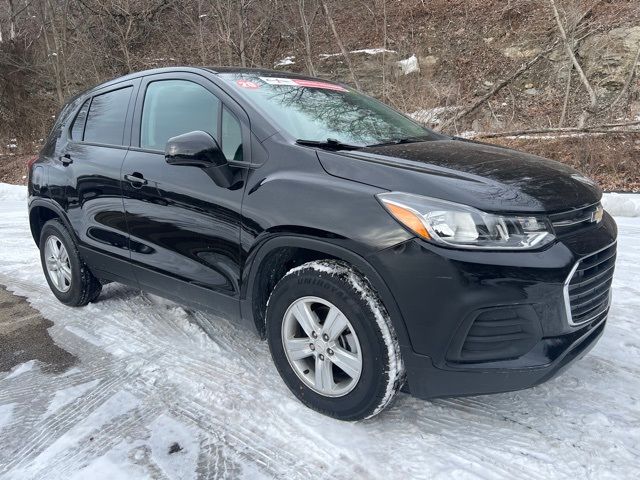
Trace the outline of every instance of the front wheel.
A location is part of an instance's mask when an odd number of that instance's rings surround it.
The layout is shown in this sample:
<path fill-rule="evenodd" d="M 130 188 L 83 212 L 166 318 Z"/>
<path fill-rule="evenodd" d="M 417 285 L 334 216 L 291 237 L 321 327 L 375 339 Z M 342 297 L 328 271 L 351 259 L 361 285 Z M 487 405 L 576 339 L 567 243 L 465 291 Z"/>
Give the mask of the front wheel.
<path fill-rule="evenodd" d="M 396 337 L 386 310 L 366 279 L 345 263 L 331 260 L 321 260 L 307 263 L 290 271 L 278 282 L 269 299 L 267 313 L 267 335 L 273 360 L 286 385 L 307 406 L 327 415 L 343 420 L 357 420 L 372 417 L 389 405 L 403 382 L 404 370 Z"/>

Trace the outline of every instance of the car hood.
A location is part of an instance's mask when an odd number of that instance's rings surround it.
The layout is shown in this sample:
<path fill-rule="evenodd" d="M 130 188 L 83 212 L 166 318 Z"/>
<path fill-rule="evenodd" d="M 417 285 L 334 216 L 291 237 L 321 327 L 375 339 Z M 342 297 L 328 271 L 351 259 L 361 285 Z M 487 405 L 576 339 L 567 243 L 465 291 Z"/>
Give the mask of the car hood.
<path fill-rule="evenodd" d="M 319 151 L 318 156 L 323 167 L 330 175 L 374 186 L 391 191 L 400 191 L 428 196 L 470 205 L 489 212 L 557 212 L 592 204 L 600 200 L 602 193 L 598 186 L 575 170 L 561 163 L 533 155 L 497 146 L 461 139 L 449 139 L 364 148 L 359 150 L 333 152 Z"/>

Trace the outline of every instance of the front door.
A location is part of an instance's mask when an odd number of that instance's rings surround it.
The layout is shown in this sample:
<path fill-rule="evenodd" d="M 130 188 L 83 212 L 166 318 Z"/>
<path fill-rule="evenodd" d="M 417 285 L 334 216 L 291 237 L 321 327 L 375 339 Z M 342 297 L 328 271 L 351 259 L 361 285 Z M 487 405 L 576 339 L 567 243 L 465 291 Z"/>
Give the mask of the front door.
<path fill-rule="evenodd" d="M 223 103 L 224 94 L 212 83 L 196 74 L 177 73 L 148 76 L 142 82 L 133 121 L 132 146 L 125 159 L 122 170 L 124 208 L 130 239 L 131 258 L 135 273 L 142 288 L 178 300 L 205 306 L 222 315 L 235 317 L 239 314 L 240 228 L 241 204 L 244 187 L 242 179 L 230 189 L 217 186 L 203 169 L 197 167 L 170 165 L 165 162 L 164 151 L 168 138 L 196 130 L 206 131 L 217 140 L 228 159 L 243 160 L 243 135 L 248 135 L 248 120 L 237 106 Z"/>

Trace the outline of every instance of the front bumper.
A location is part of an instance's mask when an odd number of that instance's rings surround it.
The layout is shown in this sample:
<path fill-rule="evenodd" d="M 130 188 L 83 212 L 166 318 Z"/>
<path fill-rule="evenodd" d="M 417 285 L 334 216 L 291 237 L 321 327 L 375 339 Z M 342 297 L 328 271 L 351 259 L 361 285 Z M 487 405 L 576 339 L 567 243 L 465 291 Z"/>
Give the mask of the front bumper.
<path fill-rule="evenodd" d="M 567 282 L 575 271 L 576 264 L 607 248 L 615 254 L 616 225 L 612 218 L 606 213 L 601 223 L 591 229 L 564 238 L 540 252 L 489 252 L 446 249 L 418 240 L 412 240 L 374 255 L 369 259 L 385 280 L 395 299 L 402 315 L 407 335 L 401 346 L 407 373 L 408 387 L 413 395 L 424 398 L 504 392 L 531 387 L 551 378 L 590 350 L 604 330 L 608 308 L 578 325 L 572 324 L 570 311 L 567 307 Z"/>

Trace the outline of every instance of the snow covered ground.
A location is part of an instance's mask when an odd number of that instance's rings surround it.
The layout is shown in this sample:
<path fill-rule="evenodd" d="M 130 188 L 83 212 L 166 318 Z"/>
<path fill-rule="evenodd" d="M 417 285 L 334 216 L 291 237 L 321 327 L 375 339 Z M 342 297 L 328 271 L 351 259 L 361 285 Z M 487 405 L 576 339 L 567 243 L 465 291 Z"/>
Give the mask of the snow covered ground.
<path fill-rule="evenodd" d="M 24 188 L 0 185 L 0 283 L 22 296 L 55 325 L 49 331 L 57 344 L 80 359 L 75 366 L 61 374 L 48 373 L 37 360 L 15 367 L 12 372 L 0 372 L 0 477 L 8 479 L 231 478 L 495 479 L 510 478 L 539 479 L 566 478 L 615 479 L 636 478 L 640 459 L 640 267 L 640 217 L 616 217 L 620 229 L 619 250 L 612 311 L 604 337 L 592 352 L 560 377 L 533 389 L 514 393 L 426 402 L 401 394 L 393 406 L 374 419 L 354 424 L 337 422 L 310 411 L 297 402 L 284 386 L 271 362 L 267 347 L 251 333 L 220 318 L 185 309 L 173 303 L 113 283 L 105 288 L 99 302 L 82 309 L 66 308 L 56 301 L 46 285 L 28 228 Z M 639 196 L 606 200 L 614 212 L 622 201 L 626 206 L 621 213 L 632 214 Z"/>

